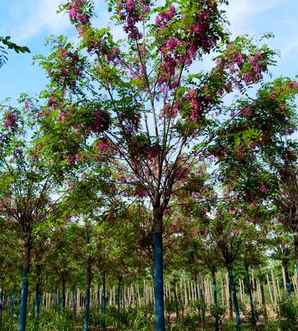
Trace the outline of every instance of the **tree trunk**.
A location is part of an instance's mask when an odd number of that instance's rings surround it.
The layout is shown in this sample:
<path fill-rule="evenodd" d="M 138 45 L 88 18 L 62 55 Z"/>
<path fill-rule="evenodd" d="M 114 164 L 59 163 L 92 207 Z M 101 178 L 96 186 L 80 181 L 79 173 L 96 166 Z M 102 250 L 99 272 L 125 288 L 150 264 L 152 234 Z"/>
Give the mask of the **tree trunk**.
<path fill-rule="evenodd" d="M 103 272 L 103 283 L 102 300 L 102 312 L 103 316 L 102 321 L 102 326 L 103 330 L 106 330 L 106 303 L 107 299 L 106 292 L 106 274 L 107 273 Z"/>
<path fill-rule="evenodd" d="M 117 297 L 117 310 L 120 317 L 121 307 L 121 293 L 122 283 L 122 279 L 121 275 L 118 279 Z"/>
<path fill-rule="evenodd" d="M 255 306 L 252 289 L 251 282 L 249 274 L 249 268 L 247 263 L 245 263 L 245 274 L 247 290 L 248 291 L 250 304 L 251 310 L 251 322 L 253 326 L 256 326 L 257 318 L 256 313 Z"/>
<path fill-rule="evenodd" d="M 2 319 L 4 304 L 3 289 L 4 288 L 0 288 L 0 327 L 2 327 Z"/>
<path fill-rule="evenodd" d="M 76 319 L 77 313 L 77 291 L 76 287 L 73 287 L 72 292 L 72 304 L 73 314 L 73 318 Z"/>
<path fill-rule="evenodd" d="M 215 331 L 219 331 L 219 321 L 218 308 L 218 296 L 216 275 L 216 271 L 214 270 L 212 270 L 211 275 L 212 275 L 212 279 L 213 295 L 214 304 L 215 312 Z"/>
<path fill-rule="evenodd" d="M 29 281 L 28 279 L 30 270 L 31 248 L 31 244 L 30 240 L 31 239 L 27 240 L 24 246 L 23 259 L 22 264 L 21 285 L 20 309 L 19 314 L 19 318 L 18 331 L 25 331 L 26 329 L 27 308 L 28 300 Z"/>
<path fill-rule="evenodd" d="M 261 297 L 262 303 L 264 315 L 264 320 L 267 321 L 268 319 L 267 309 L 266 300 L 265 294 L 263 281 L 261 280 L 260 279 L 260 283 Z"/>
<path fill-rule="evenodd" d="M 86 274 L 86 279 L 85 306 L 85 310 L 84 323 L 83 330 L 85 331 L 89 331 L 90 327 L 90 297 L 91 291 L 92 271 L 92 265 L 90 260 L 88 259 L 87 263 Z"/>
<path fill-rule="evenodd" d="M 165 331 L 164 303 L 164 290 L 163 267 L 164 269 L 163 260 L 163 250 L 162 227 L 162 215 L 159 209 L 155 210 L 154 211 L 153 239 L 153 258 L 154 280 L 154 291 L 155 301 L 154 305 L 155 321 L 155 331 Z"/>
<path fill-rule="evenodd" d="M 228 297 L 229 303 L 229 319 L 232 320 L 233 320 L 233 306 L 232 291 L 231 282 L 229 277 L 229 273 L 228 276 L 228 284 L 229 289 L 228 293 L 229 293 Z"/>
<path fill-rule="evenodd" d="M 296 282 L 297 288 L 298 290 L 298 232 L 297 234 L 296 232 L 294 242 L 295 256 L 296 278 Z"/>
<path fill-rule="evenodd" d="M 39 264 L 37 267 L 36 273 L 37 283 L 36 281 L 35 296 L 35 305 L 34 314 L 35 320 L 38 324 L 40 318 L 41 302 L 41 267 Z"/>
<path fill-rule="evenodd" d="M 61 312 L 64 313 L 65 313 L 66 303 L 66 281 L 64 276 L 63 274 L 62 280 L 62 284 L 61 301 Z"/>
<path fill-rule="evenodd" d="M 285 259 L 282 262 L 284 270 L 285 278 L 286 288 L 288 295 L 291 295 L 292 291 L 292 286 L 289 274 L 289 270 L 288 267 L 289 261 Z"/>
<path fill-rule="evenodd" d="M 241 320 L 240 316 L 240 312 L 237 295 L 237 291 L 235 281 L 233 267 L 230 265 L 228 268 L 229 280 L 231 292 L 230 296 L 232 297 L 232 300 L 234 308 L 236 319 L 236 326 L 237 330 L 240 330 Z"/>

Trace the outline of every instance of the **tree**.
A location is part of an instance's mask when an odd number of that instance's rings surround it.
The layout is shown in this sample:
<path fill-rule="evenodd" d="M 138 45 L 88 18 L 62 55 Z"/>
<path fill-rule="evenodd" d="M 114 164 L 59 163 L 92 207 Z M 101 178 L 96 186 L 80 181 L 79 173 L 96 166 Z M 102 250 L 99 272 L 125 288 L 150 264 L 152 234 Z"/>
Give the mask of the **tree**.
<path fill-rule="evenodd" d="M 38 125 L 38 118 L 39 110 L 35 108 L 29 100 L 26 99 L 21 101 L 17 107 L 13 108 L 9 106 L 2 106 L 3 116 L 1 126 L 1 136 L 0 153 L 1 157 L 0 166 L 0 195 L 1 199 L 0 214 L 3 219 L 14 228 L 21 243 L 21 288 L 19 330 L 23 331 L 26 327 L 27 304 L 28 298 L 28 278 L 30 270 L 32 254 L 35 243 L 34 233 L 39 226 L 48 219 L 49 215 L 56 209 L 56 205 L 50 195 L 55 186 L 55 182 L 47 165 L 44 158 L 38 154 L 33 142 L 36 137 Z"/>
<path fill-rule="evenodd" d="M 226 23 L 222 5 L 227 4 L 227 0 L 168 1 L 163 5 L 148 0 L 109 0 L 108 4 L 115 22 L 123 27 L 127 37 L 124 42 L 114 40 L 108 28 L 97 29 L 92 26 L 93 2 L 88 0 L 73 0 L 60 7 L 67 12 L 79 34 L 81 43 L 78 50 L 62 38 L 54 42 L 53 53 L 40 61 L 48 74 L 50 82 L 48 90 L 43 95 L 49 100 L 46 112 L 45 128 L 49 137 L 53 137 L 57 156 L 64 155 L 67 148 L 69 163 L 80 162 L 82 142 L 96 140 L 100 155 L 107 155 L 111 159 L 117 158 L 118 163 L 111 163 L 126 175 L 118 185 L 133 187 L 136 195 L 143 198 L 151 206 L 152 220 L 154 280 L 155 288 L 155 331 L 165 331 L 163 281 L 163 242 L 162 238 L 164 217 L 171 199 L 177 187 L 187 178 L 192 166 L 216 137 L 221 140 L 225 128 L 231 119 L 241 119 L 244 114 L 230 112 L 224 116 L 218 116 L 224 109 L 223 102 L 224 96 L 239 89 L 243 95 L 248 88 L 262 82 L 269 65 L 273 63 L 274 53 L 266 45 L 256 46 L 248 37 L 238 37 L 233 41 L 226 32 Z M 203 61 L 210 52 L 215 52 L 216 61 L 213 68 L 208 72 L 190 73 L 192 64 Z M 267 113 L 267 109 L 261 108 L 261 112 Z M 238 132 L 246 131 L 245 127 Z"/>

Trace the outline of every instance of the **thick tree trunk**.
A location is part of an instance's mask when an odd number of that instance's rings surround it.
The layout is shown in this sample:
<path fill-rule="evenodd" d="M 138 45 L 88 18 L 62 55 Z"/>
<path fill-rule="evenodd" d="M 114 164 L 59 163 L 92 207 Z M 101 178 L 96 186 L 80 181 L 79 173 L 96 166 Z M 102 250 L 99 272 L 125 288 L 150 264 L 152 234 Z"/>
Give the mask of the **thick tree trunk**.
<path fill-rule="evenodd" d="M 282 264 L 283 264 L 284 271 L 285 275 L 286 288 L 288 295 L 291 295 L 292 293 L 292 286 L 289 274 L 289 270 L 288 266 L 289 262 L 288 260 L 283 260 Z"/>
<path fill-rule="evenodd" d="M 213 295 L 215 311 L 215 331 L 219 331 L 219 327 L 220 327 L 219 323 L 218 306 L 218 296 L 216 275 L 216 271 L 214 270 L 213 269 L 211 273 L 212 275 L 212 279 Z"/>
<path fill-rule="evenodd" d="M 92 268 L 91 261 L 88 260 L 87 265 L 86 272 L 86 276 L 85 303 L 85 310 L 84 323 L 83 330 L 85 331 L 89 331 L 90 327 L 90 300 L 91 290 L 92 272 Z"/>
<path fill-rule="evenodd" d="M 235 281 L 233 267 L 230 265 L 228 268 L 229 280 L 231 292 L 230 295 L 232 298 L 232 300 L 234 308 L 236 320 L 236 326 L 237 330 L 240 330 L 241 320 L 240 316 L 240 312 L 237 295 L 237 291 Z"/>
<path fill-rule="evenodd" d="M 162 224 L 162 215 L 160 210 L 154 210 L 153 240 L 153 258 L 154 280 L 154 291 L 155 301 L 154 305 L 155 321 L 155 331 L 165 331 L 164 303 L 164 284 L 163 271 L 164 267 L 163 262 L 163 253 Z"/>
<path fill-rule="evenodd" d="M 251 310 L 251 322 L 253 326 L 256 326 L 257 318 L 256 313 L 255 306 L 252 289 L 251 282 L 249 274 L 249 268 L 247 263 L 245 263 L 245 269 L 247 292 L 248 290 L 250 304 Z"/>
<path fill-rule="evenodd" d="M 18 331 L 25 331 L 26 329 L 27 308 L 28 300 L 29 280 L 28 280 L 30 269 L 31 248 L 31 244 L 30 240 L 27 240 L 24 246 L 23 259 L 22 264 L 21 285 L 20 309 L 19 314 L 19 318 Z"/>

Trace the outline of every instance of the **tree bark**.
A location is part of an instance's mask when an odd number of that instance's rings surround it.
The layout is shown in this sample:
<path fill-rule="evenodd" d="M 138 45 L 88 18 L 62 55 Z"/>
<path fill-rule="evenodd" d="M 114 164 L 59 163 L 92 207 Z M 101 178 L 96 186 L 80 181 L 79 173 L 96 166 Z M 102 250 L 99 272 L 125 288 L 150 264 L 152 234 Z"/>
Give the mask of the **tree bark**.
<path fill-rule="evenodd" d="M 37 280 L 35 290 L 35 305 L 34 314 L 35 320 L 38 324 L 40 318 L 41 302 L 41 267 L 42 266 L 38 265 L 36 271 L 36 276 Z"/>
<path fill-rule="evenodd" d="M 162 224 L 163 219 L 162 214 L 159 209 L 153 211 L 154 215 L 153 236 L 153 258 L 154 280 L 154 291 L 155 301 L 154 305 L 155 321 L 155 331 L 165 331 L 164 303 L 164 287 L 163 268 L 164 270 L 163 253 Z"/>
<path fill-rule="evenodd" d="M 241 320 L 240 315 L 239 302 L 238 304 L 237 292 L 234 275 L 233 267 L 230 265 L 228 268 L 229 280 L 231 292 L 230 296 L 232 297 L 232 300 L 234 308 L 236 320 L 236 326 L 237 330 L 240 330 Z"/>
<path fill-rule="evenodd" d="M 288 295 L 291 295 L 292 293 L 292 286 L 289 274 L 289 270 L 288 266 L 289 262 L 288 260 L 284 259 L 282 262 L 284 268 L 285 276 L 286 288 Z"/>
<path fill-rule="evenodd" d="M 85 312 L 83 330 L 85 331 L 89 331 L 90 327 L 90 299 L 91 291 L 92 271 L 92 265 L 90 260 L 87 261 L 86 276 L 86 287 L 85 292 Z"/>
<path fill-rule="evenodd" d="M 19 316 L 18 331 L 25 331 L 26 329 L 27 307 L 28 303 L 28 299 L 29 281 L 28 279 L 30 270 L 31 248 L 31 240 L 27 239 L 24 245 L 23 259 L 22 263 L 21 284 L 21 290 L 20 305 Z"/>
<path fill-rule="evenodd" d="M 106 330 L 106 303 L 107 299 L 106 294 L 106 272 L 103 272 L 103 283 L 102 300 L 102 313 L 103 317 L 102 322 L 102 326 L 103 330 Z"/>
<path fill-rule="evenodd" d="M 219 323 L 218 306 L 218 296 L 216 275 L 216 271 L 214 270 L 213 269 L 211 273 L 212 277 L 212 282 L 213 292 L 213 296 L 215 311 L 215 331 L 219 331 Z"/>
<path fill-rule="evenodd" d="M 249 267 L 247 263 L 245 263 L 245 274 L 247 290 L 248 291 L 250 304 L 251 310 L 251 322 L 253 326 L 256 326 L 257 318 L 256 313 L 255 306 L 252 289 L 251 282 L 249 274 Z"/>
<path fill-rule="evenodd" d="M 294 241 L 295 257 L 295 262 L 296 276 L 296 280 L 297 290 L 298 288 L 298 233 L 296 233 L 295 236 Z"/>
<path fill-rule="evenodd" d="M 265 294 L 263 281 L 261 280 L 260 279 L 260 283 L 261 297 L 262 303 L 264 315 L 264 320 L 267 321 L 268 319 L 267 309 L 266 300 Z"/>

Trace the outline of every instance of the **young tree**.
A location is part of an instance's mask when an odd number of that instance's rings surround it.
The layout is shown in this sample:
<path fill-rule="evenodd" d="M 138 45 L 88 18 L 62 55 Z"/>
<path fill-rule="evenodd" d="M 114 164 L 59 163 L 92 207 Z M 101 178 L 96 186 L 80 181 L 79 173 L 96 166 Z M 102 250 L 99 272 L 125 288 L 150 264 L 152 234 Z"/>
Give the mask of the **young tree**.
<path fill-rule="evenodd" d="M 42 156 L 38 154 L 33 142 L 36 137 L 38 130 L 38 118 L 39 110 L 33 107 L 29 100 L 24 99 L 17 107 L 2 106 L 3 114 L 1 128 L 0 159 L 0 195 L 1 199 L 0 208 L 0 214 L 3 219 L 14 228 L 21 243 L 21 293 L 20 304 L 19 331 L 25 330 L 26 326 L 26 322 L 29 281 L 29 275 L 31 263 L 32 253 L 35 243 L 35 239 L 34 234 L 37 227 L 42 223 L 46 221 L 50 214 L 54 211 L 56 206 L 51 197 L 51 193 L 56 184 L 50 170 Z"/>

